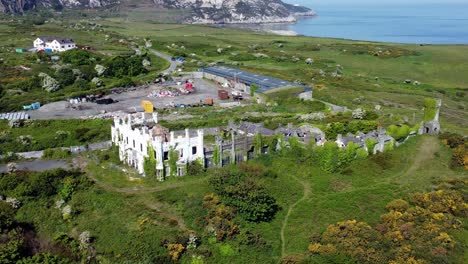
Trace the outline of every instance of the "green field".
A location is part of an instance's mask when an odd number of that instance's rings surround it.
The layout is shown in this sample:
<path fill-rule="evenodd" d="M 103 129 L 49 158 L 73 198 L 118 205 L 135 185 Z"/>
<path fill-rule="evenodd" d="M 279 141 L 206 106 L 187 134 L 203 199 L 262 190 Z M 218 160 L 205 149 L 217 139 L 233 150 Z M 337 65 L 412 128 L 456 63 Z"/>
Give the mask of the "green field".
<path fill-rule="evenodd" d="M 83 171 L 0 174 L 0 195 L 18 198 L 22 205 L 14 211 L 4 201 L 0 201 L 0 262 L 13 263 L 42 251 L 77 264 L 88 258 L 97 263 L 387 263 L 394 258 L 392 248 L 399 243 L 413 243 L 414 248 L 407 251 L 428 263 L 466 263 L 468 259 L 467 169 L 453 164 L 466 157 L 466 144 L 462 136 L 456 137 L 456 149 L 435 136 L 417 136 L 409 139 L 405 144 L 385 153 L 345 162 L 333 169 L 326 169 L 317 153 L 325 154 L 310 146 L 298 147 L 291 141 L 291 148 L 259 157 L 244 164 L 224 170 L 211 169 L 206 172 L 159 182 L 155 179 L 139 177 L 134 170 L 120 163 L 116 149 L 87 153 L 72 160 Z M 127 16 L 98 19 L 103 31 L 81 30 L 69 28 L 81 19 L 69 20 L 64 28 L 59 22 L 34 26 L 32 30 L 41 35 L 53 30 L 62 36 L 71 35 L 83 42 L 88 42 L 101 51 L 115 55 L 130 52 L 128 41 L 142 45 L 143 39 L 152 39 L 153 48 L 174 56 L 187 56 L 186 70 L 194 70 L 209 65 L 228 65 L 314 86 L 314 98 L 353 109 L 364 108 L 372 115 L 367 120 L 353 120 L 351 113 L 333 113 L 318 101 L 304 102 L 296 98 L 297 89 L 279 90 L 265 95 L 269 105 L 252 104 L 234 109 L 198 108 L 160 110 L 161 124 L 173 130 L 226 125 L 230 119 L 260 123 L 272 129 L 288 123 L 314 125 L 324 130 L 333 122 L 391 125 L 405 125 L 413 127 L 423 121 L 424 98 L 442 98 L 441 120 L 442 130 L 466 135 L 468 124 L 466 117 L 468 72 L 468 46 L 408 45 L 302 37 L 288 37 L 223 28 L 202 26 L 135 22 L 136 13 Z M 366 244 L 384 251 L 385 262 L 372 259 L 356 261 L 348 251 L 313 254 L 308 246 L 318 240 L 323 243 L 329 225 L 348 220 L 365 222 L 383 233 L 382 223 L 388 202 L 402 198 L 415 207 L 414 193 L 443 190 L 461 199 L 426 201 L 443 204 L 437 210 L 421 213 L 414 222 L 403 228 L 423 227 L 437 235 L 424 243 L 383 239 Z M 96 120 L 51 120 L 47 121 L 28 121 L 20 128 L 10 128 L 6 121 L 0 123 L 0 152 L 33 150 L 90 143 L 110 139 L 110 121 Z M 17 22 L 0 23 L 0 56 L 4 59 L 0 82 L 3 88 L 15 81 L 15 67 L 28 62 L 26 55 L 13 54 L 11 48 L 30 43 L 31 31 Z M 22 96 L 9 94 L 0 100 L 50 100 L 82 91 L 68 90 L 53 99 L 39 91 Z M 168 64 L 161 61 L 150 73 L 134 77 L 133 81 L 146 82 Z M 324 119 L 305 120 L 300 117 L 318 111 L 324 112 Z M 253 209 L 257 216 L 269 213 L 267 220 L 255 221 L 245 217 Z M 436 225 L 440 217 L 448 217 L 451 228 Z M 79 241 L 84 231 L 89 231 L 91 238 L 87 244 Z M 450 239 L 444 241 L 445 248 L 435 246 L 445 232 Z M 190 234 L 197 236 L 196 247 L 188 248 Z M 112 36 L 111 44 L 102 40 L 106 35 Z M 262 207 L 274 200 L 274 209 Z M 427 219 L 432 219 L 429 226 L 423 225 Z M 109 87 L 118 79 L 108 80 Z M 42 258 L 33 263 L 47 262 Z M 305 64 L 309 57 L 314 63 Z M 68 205 L 71 212 L 64 213 Z M 427 251 L 427 245 L 434 247 Z"/>
<path fill-rule="evenodd" d="M 281 78 L 290 81 L 300 81 L 315 88 L 313 97 L 353 109 L 360 107 L 374 109 L 376 105 L 380 105 L 382 119 L 392 120 L 388 123 L 401 123 L 421 120 L 424 97 L 434 97 L 443 99 L 441 118 L 442 128 L 466 134 L 468 125 L 465 116 L 467 104 L 466 95 L 468 78 L 466 74 L 468 66 L 465 62 L 468 58 L 468 46 L 458 45 L 410 45 L 366 42 L 306 37 L 289 37 L 243 31 L 234 29 L 190 25 L 156 24 L 130 21 L 114 18 L 101 22 L 110 29 L 121 34 L 153 39 L 154 47 L 171 54 L 188 56 L 185 69 L 197 69 L 202 65 L 213 63 L 223 65 L 239 64 L 240 68 Z M 340 67 L 341 77 L 332 77 L 335 71 Z M 406 84 L 405 80 L 418 81 L 420 85 Z M 308 58 L 312 58 L 315 62 L 309 66 L 304 62 Z M 266 54 L 268 58 L 255 58 L 256 53 Z M 220 54 L 216 53 L 219 47 L 225 50 Z M 373 56 L 380 51 L 381 56 Z M 300 60 L 294 62 L 293 56 Z"/>
<path fill-rule="evenodd" d="M 86 144 L 110 140 L 110 132 L 111 120 L 74 120 L 44 120 L 26 121 L 19 127 L 10 127 L 7 120 L 0 120 L 0 154 L 4 154 L 8 152 L 21 152 L 43 150 L 50 148 L 77 146 L 81 146 Z"/>

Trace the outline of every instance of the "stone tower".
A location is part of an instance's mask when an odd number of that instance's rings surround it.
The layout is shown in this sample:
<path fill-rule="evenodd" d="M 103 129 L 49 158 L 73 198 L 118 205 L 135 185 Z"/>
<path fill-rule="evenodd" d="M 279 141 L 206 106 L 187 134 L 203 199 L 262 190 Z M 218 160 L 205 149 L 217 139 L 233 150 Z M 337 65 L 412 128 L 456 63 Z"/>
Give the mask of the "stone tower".
<path fill-rule="evenodd" d="M 418 134 L 423 134 L 436 135 L 440 133 L 440 122 L 439 124 L 440 109 L 442 104 L 442 100 L 441 99 L 437 99 L 437 108 L 435 116 L 433 120 L 426 122 L 419 128 Z"/>

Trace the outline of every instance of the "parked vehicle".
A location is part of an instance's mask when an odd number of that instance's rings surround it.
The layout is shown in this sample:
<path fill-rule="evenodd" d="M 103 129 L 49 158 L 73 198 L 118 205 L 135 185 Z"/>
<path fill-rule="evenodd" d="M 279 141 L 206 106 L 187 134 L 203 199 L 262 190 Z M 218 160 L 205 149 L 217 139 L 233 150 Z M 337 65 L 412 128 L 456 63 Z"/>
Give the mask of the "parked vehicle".
<path fill-rule="evenodd" d="M 96 100 L 97 105 L 98 104 L 102 104 L 106 105 L 111 104 L 115 102 L 117 102 L 112 99 L 113 98 L 102 98 L 104 99 L 100 99 Z"/>

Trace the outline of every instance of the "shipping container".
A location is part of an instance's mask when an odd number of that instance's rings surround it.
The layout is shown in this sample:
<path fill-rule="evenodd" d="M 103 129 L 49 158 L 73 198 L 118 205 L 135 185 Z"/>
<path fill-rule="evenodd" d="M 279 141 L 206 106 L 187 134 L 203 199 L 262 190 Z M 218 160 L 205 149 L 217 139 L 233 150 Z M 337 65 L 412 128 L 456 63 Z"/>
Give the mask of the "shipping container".
<path fill-rule="evenodd" d="M 205 105 L 213 105 L 214 103 L 214 102 L 213 98 L 208 98 L 206 99 L 205 100 Z"/>
<path fill-rule="evenodd" d="M 218 96 L 220 100 L 225 100 L 229 99 L 229 93 L 227 91 L 223 90 L 219 90 L 218 92 Z"/>

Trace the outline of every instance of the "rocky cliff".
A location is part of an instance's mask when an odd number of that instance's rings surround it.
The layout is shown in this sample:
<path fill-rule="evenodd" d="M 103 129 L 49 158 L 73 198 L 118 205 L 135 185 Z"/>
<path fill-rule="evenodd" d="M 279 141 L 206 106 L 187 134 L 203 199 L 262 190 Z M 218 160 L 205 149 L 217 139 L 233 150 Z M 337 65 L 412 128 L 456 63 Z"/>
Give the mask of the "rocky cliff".
<path fill-rule="evenodd" d="M 154 0 L 156 4 L 162 5 L 167 8 L 179 8 L 190 9 L 192 12 L 192 16 L 189 22 L 206 24 L 209 23 L 260 23 L 283 22 L 295 22 L 298 16 L 311 16 L 316 14 L 313 11 L 305 7 L 291 5 L 284 3 L 280 0 Z"/>
<path fill-rule="evenodd" d="M 307 16 L 316 15 L 313 11 L 305 7 L 291 5 L 284 3 L 280 0 L 145 0 L 141 1 L 131 0 L 0 0 L 0 12 L 7 13 L 20 13 L 40 7 L 59 9 L 78 8 L 107 8 L 112 6 L 129 5 L 137 8 L 141 3 L 148 4 L 169 9 L 181 9 L 188 10 L 190 15 L 186 22 L 193 23 L 207 24 L 222 23 L 261 23 L 284 22 L 295 22 L 298 16 Z"/>
<path fill-rule="evenodd" d="M 119 4 L 121 2 L 118 0 L 0 0 L 0 12 L 7 13 L 20 13 L 42 7 L 47 8 L 63 9 L 64 8 L 94 8 L 114 6 Z"/>

